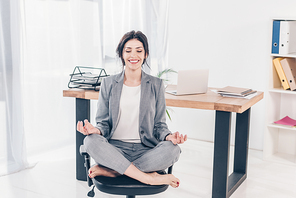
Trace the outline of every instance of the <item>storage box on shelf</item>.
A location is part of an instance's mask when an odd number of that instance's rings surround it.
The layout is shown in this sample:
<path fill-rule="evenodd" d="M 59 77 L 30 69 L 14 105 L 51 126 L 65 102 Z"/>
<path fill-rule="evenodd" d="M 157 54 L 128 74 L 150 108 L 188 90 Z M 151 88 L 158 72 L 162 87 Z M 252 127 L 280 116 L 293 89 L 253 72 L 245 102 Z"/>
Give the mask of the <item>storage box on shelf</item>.
<path fill-rule="evenodd" d="M 285 58 L 296 58 L 296 53 L 292 53 L 290 54 L 271 54 L 270 68 L 269 77 L 269 86 L 267 96 L 267 120 L 266 129 L 264 137 L 264 159 L 287 164 L 296 165 L 296 128 L 281 126 L 272 123 L 286 116 L 296 119 L 296 91 L 286 90 L 283 89 L 282 84 L 279 78 L 276 70 L 273 64 L 273 59 L 280 57 Z"/>

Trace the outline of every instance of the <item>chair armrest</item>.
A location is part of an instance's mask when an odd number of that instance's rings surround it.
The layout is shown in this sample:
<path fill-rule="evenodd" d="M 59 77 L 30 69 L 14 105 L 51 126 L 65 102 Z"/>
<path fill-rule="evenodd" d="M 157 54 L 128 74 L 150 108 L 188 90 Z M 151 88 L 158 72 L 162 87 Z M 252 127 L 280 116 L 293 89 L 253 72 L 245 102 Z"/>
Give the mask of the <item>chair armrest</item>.
<path fill-rule="evenodd" d="M 168 170 L 168 174 L 172 174 L 173 165 L 169 167 Z"/>
<path fill-rule="evenodd" d="M 88 154 L 84 145 L 81 145 L 80 148 L 80 153 L 82 156 L 87 155 L 88 155 Z"/>
<path fill-rule="evenodd" d="M 87 179 L 87 181 L 89 188 L 92 184 L 93 186 L 93 183 L 91 177 L 90 179 L 88 175 L 88 171 L 90 168 L 90 157 L 86 150 L 84 145 L 81 145 L 79 151 L 80 149 L 80 153 L 83 157 L 84 156 L 85 163 L 84 164 L 86 171 Z"/>

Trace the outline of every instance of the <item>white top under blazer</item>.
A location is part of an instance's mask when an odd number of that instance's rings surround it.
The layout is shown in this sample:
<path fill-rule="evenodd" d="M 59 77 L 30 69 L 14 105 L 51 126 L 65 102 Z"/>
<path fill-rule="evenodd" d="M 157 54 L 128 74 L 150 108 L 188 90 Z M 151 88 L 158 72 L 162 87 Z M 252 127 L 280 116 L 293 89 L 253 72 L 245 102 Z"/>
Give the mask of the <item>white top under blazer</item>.
<path fill-rule="evenodd" d="M 120 100 L 119 112 L 118 119 L 119 119 L 117 127 L 114 132 L 114 133 L 111 138 L 111 139 L 120 140 L 126 142 L 137 143 L 141 143 L 141 141 L 139 133 L 139 115 L 140 103 L 141 91 L 141 87 L 140 85 L 135 87 L 130 87 L 123 84 L 122 92 Z"/>

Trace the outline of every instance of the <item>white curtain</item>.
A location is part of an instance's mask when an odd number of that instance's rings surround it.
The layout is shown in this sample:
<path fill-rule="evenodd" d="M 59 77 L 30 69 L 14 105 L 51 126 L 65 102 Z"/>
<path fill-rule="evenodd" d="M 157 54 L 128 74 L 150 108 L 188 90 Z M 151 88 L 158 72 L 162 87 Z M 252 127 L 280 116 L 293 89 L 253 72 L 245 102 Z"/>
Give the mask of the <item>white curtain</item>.
<path fill-rule="evenodd" d="M 75 98 L 63 98 L 63 90 L 68 89 L 69 74 L 73 72 L 75 66 L 79 65 L 88 66 L 98 66 L 101 59 L 100 55 L 99 29 L 98 2 L 89 0 L 24 0 L 26 39 L 26 58 L 24 66 L 25 91 L 24 95 L 25 123 L 24 122 L 27 143 L 27 147 L 29 160 L 38 161 L 38 157 L 44 153 L 49 151 L 71 145 L 75 144 Z"/>
<path fill-rule="evenodd" d="M 150 57 L 149 64 L 152 72 L 157 73 L 157 71 L 167 67 L 166 62 L 168 0 L 31 0 L 0 0 L 0 10 L 0 107 L 0 170 L 5 174 L 17 171 L 28 167 L 28 162 L 38 162 L 44 153 L 67 146 L 73 146 L 75 142 L 75 98 L 63 98 L 62 91 L 68 88 L 69 75 L 76 65 L 104 67 L 110 75 L 121 71 L 120 62 L 116 57 L 115 51 L 118 43 L 123 34 L 131 30 L 141 30 L 148 37 L 150 48 Z M 92 101 L 91 120 L 95 119 L 96 101 Z"/>
<path fill-rule="evenodd" d="M 0 89 L 1 93 L 0 98 L 0 175 L 16 172 L 28 167 L 26 155 L 26 147 L 24 135 L 23 92 L 23 56 L 24 58 L 23 49 L 23 44 L 24 40 L 22 28 L 23 23 L 22 18 L 23 10 L 21 10 L 21 2 L 18 0 L 13 1 L 5 0 L 0 1 Z"/>
<path fill-rule="evenodd" d="M 116 56 L 115 50 L 123 34 L 132 30 L 140 30 L 148 37 L 150 56 L 148 62 L 151 69 L 143 68 L 148 72 L 154 74 L 168 67 L 167 62 L 167 53 L 168 31 L 167 33 L 169 0 L 101 0 L 100 3 L 101 22 L 102 50 L 105 66 L 107 69 L 109 68 L 118 69 L 118 66 L 115 68 L 113 63 Z"/>

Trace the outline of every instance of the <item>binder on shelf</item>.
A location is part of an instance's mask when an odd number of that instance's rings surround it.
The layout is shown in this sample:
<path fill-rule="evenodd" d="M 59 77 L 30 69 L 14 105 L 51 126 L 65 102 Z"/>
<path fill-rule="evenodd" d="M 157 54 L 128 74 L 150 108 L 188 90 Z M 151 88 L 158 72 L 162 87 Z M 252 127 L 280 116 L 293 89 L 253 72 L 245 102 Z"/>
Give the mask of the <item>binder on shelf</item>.
<path fill-rule="evenodd" d="M 291 90 L 293 91 L 296 90 L 296 60 L 293 58 L 285 58 L 279 62 L 281 63 L 284 72 L 286 76 L 287 80 Z"/>
<path fill-rule="evenodd" d="M 277 54 L 285 54 L 296 53 L 296 21 L 286 20 L 274 20 L 273 23 L 272 42 L 272 53 Z"/>
<path fill-rule="evenodd" d="M 296 21 L 280 21 L 280 41 L 279 50 L 279 54 L 286 54 L 295 53 L 296 51 Z"/>
<path fill-rule="evenodd" d="M 285 58 L 275 58 L 274 60 L 273 58 L 273 63 L 275 67 L 276 71 L 278 75 L 284 90 L 290 89 L 290 87 L 287 81 L 287 79 L 284 72 L 280 61 L 284 59 Z"/>
<path fill-rule="evenodd" d="M 272 39 L 272 53 L 277 54 L 279 54 L 279 46 L 280 30 L 280 21 L 278 20 L 274 20 L 273 23 Z"/>

